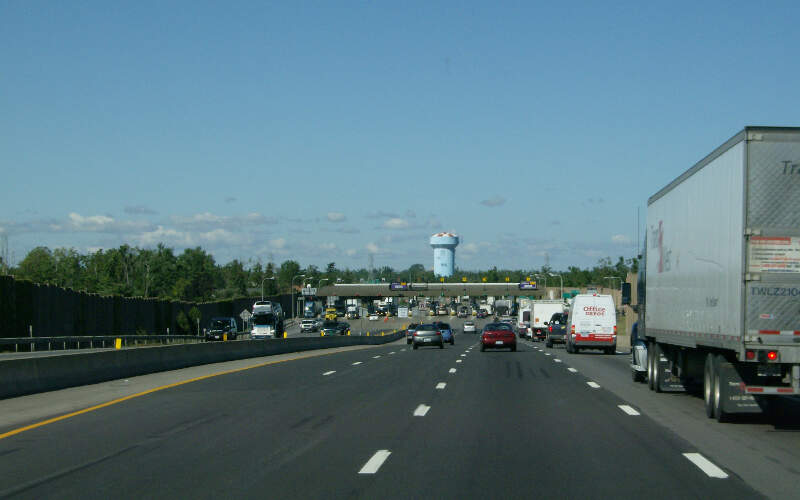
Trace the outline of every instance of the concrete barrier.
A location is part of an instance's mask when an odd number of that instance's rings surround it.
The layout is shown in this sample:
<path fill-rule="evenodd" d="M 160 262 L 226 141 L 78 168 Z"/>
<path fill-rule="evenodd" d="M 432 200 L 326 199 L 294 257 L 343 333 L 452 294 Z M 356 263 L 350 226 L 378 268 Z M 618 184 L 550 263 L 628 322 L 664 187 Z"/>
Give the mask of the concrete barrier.
<path fill-rule="evenodd" d="M 42 357 L 15 359 L 0 362 L 0 399 L 96 383 L 157 372 L 173 370 L 198 365 L 301 351 L 360 345 L 379 345 L 399 339 L 402 334 L 392 334 L 385 336 L 363 336 L 312 337 L 269 340 L 256 340 L 170 345 L 166 346 L 131 348 L 81 354 L 65 354 Z"/>

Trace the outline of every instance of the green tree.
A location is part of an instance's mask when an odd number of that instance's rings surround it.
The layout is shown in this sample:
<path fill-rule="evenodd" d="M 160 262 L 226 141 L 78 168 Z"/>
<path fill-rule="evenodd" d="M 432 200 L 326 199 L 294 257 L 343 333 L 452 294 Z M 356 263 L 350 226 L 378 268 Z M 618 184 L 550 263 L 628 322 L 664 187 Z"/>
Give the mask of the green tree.
<path fill-rule="evenodd" d="M 300 274 L 300 264 L 293 260 L 287 260 L 281 264 L 278 274 L 278 285 L 280 290 L 287 292 L 291 289 L 293 276 L 294 277 Z M 294 285 L 297 285 L 296 280 Z"/>
<path fill-rule="evenodd" d="M 56 271 L 55 260 L 49 248 L 40 246 L 33 249 L 26 256 L 19 264 L 17 271 L 21 278 L 30 280 L 37 283 L 48 283 L 53 282 L 56 278 Z"/>
<path fill-rule="evenodd" d="M 188 332 L 191 326 L 190 320 L 187 316 L 183 310 L 181 310 L 176 317 L 176 321 L 178 326 L 180 330 L 184 333 Z"/>
<path fill-rule="evenodd" d="M 222 283 L 219 273 L 212 256 L 199 247 L 192 249 L 185 249 L 183 253 L 177 258 L 177 266 L 178 274 L 189 282 L 183 289 L 181 296 L 176 297 L 184 300 L 201 301 L 211 300 L 214 295 L 214 290 L 219 287 Z"/>
<path fill-rule="evenodd" d="M 195 332 L 199 334 L 199 327 L 198 326 L 200 321 L 202 321 L 202 314 L 199 308 L 194 305 L 189 311 L 188 316 L 191 322 L 191 328 L 198 328 Z"/>

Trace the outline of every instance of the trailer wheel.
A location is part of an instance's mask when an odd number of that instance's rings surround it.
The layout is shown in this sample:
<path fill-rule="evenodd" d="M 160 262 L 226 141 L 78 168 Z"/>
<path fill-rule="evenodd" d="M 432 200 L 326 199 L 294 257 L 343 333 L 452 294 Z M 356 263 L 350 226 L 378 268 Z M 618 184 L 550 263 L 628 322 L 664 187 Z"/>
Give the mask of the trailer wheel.
<path fill-rule="evenodd" d="M 704 403 L 706 414 L 708 418 L 714 418 L 714 404 L 713 400 L 714 390 L 714 354 L 707 354 L 704 367 L 704 379 L 703 383 Z"/>
<path fill-rule="evenodd" d="M 729 422 L 731 419 L 731 414 L 723 410 L 723 402 L 727 397 L 728 385 L 727 380 L 723 381 L 721 375 L 721 365 L 729 362 L 721 355 L 715 355 L 713 366 L 714 370 L 714 385 L 713 390 L 714 414 L 718 422 Z"/>
<path fill-rule="evenodd" d="M 653 362 L 655 349 L 655 342 L 650 342 L 647 351 L 647 372 L 648 386 L 650 390 L 654 390 Z"/>

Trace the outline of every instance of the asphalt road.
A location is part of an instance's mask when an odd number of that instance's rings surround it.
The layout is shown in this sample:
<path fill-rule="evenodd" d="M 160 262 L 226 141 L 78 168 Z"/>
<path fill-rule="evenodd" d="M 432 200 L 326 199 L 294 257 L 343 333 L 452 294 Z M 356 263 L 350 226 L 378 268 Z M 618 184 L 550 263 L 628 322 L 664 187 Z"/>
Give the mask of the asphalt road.
<path fill-rule="evenodd" d="M 708 476 L 721 461 L 649 415 L 647 410 L 594 383 L 591 367 L 616 362 L 613 357 L 583 356 L 572 366 L 572 357 L 546 355 L 539 344 L 521 343 L 518 352 L 498 351 L 479 352 L 476 335 L 458 333 L 455 346 L 412 351 L 402 340 L 386 346 L 343 350 L 327 355 L 291 359 L 202 379 L 153 392 L 0 438 L 0 498 L 43 498 L 505 498 L 555 497 L 580 498 L 642 497 L 653 498 L 755 498 L 760 494 L 723 465 L 721 479 Z M 0 437 L 5 432 L 36 420 L 0 428 Z M 628 405 L 640 414 L 631 416 L 619 405 Z M 38 395 L 39 406 L 47 404 L 47 395 Z M 683 454 L 700 453 L 689 456 L 703 465 L 703 470 Z"/>

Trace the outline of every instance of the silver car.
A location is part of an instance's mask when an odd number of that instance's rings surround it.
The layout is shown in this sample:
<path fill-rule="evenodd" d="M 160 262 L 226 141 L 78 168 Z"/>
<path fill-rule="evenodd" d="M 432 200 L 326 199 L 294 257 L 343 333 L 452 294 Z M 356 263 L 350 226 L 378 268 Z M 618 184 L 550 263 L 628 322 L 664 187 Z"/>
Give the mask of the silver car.
<path fill-rule="evenodd" d="M 463 333 L 476 333 L 476 326 L 474 321 L 465 321 L 463 325 Z"/>
<path fill-rule="evenodd" d="M 413 334 L 412 339 L 413 349 L 417 350 L 419 346 L 437 346 L 442 350 L 444 347 L 444 341 L 443 336 L 439 328 L 436 324 L 422 324 L 417 327 Z"/>

